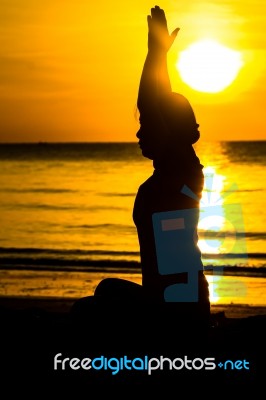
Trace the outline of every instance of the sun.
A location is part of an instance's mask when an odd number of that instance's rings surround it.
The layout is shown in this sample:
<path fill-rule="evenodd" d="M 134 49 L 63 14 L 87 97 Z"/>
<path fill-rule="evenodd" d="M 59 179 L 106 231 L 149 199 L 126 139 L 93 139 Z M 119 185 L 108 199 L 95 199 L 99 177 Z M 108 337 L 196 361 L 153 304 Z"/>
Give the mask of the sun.
<path fill-rule="evenodd" d="M 194 89 L 201 92 L 214 93 L 220 92 L 230 85 L 236 78 L 243 64 L 241 54 L 240 52 L 231 49 L 211 39 L 205 39 L 197 42 L 191 45 L 185 50 L 180 53 L 179 59 L 176 65 L 181 77 L 184 82 Z"/>

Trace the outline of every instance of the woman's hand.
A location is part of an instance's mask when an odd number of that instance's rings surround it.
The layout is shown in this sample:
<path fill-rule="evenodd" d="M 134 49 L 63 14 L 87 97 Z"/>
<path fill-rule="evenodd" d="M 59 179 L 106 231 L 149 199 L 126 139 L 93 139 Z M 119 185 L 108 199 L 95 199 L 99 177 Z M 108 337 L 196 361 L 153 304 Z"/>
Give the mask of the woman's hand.
<path fill-rule="evenodd" d="M 176 28 L 171 34 L 169 34 L 165 15 L 164 10 L 159 7 L 160 6 L 156 6 L 151 9 L 151 15 L 147 16 L 148 26 L 148 47 L 149 51 L 162 52 L 167 53 L 174 41 L 178 33 L 179 29 L 180 28 Z"/>

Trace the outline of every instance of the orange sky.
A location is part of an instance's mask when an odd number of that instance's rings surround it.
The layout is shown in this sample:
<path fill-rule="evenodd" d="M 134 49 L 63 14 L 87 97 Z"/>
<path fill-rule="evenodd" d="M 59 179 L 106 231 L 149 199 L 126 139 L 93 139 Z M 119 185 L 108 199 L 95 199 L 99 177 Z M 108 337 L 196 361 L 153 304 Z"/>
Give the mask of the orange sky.
<path fill-rule="evenodd" d="M 156 3 L 144 0 L 112 1 L 103 0 L 93 3 L 88 0 L 47 0 L 43 2 L 32 0 L 1 0 L 0 7 L 0 142 L 55 141 L 134 141 L 138 125 L 134 115 L 139 80 L 146 51 L 146 16 Z M 173 90 L 181 92 L 188 97 L 194 107 L 203 140 L 235 140 L 266 139 L 265 108 L 266 84 L 266 40 L 265 36 L 266 16 L 266 2 L 253 0 L 213 1 L 187 0 L 182 2 L 171 0 L 162 0 L 158 5 L 165 9 L 171 31 L 178 26 L 181 30 L 169 56 L 169 66 Z M 179 52 L 194 42 L 207 36 L 243 54 L 244 65 L 234 83 L 222 93 L 209 94 L 197 92 L 182 82 L 175 67 Z"/>

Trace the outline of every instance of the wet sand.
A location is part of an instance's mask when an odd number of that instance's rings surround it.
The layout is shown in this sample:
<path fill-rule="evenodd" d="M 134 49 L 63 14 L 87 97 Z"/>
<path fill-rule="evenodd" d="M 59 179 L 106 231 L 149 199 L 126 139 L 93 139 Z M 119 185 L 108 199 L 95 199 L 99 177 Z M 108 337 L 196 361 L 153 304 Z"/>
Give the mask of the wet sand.
<path fill-rule="evenodd" d="M 93 295 L 95 289 L 98 283 L 104 278 L 113 277 L 126 279 L 141 284 L 141 274 L 130 272 L 112 272 L 108 271 L 96 272 L 64 271 L 46 271 L 0 270 L 0 308 L 14 309 L 41 308 L 50 312 L 68 312 L 74 301 L 82 297 Z M 217 312 L 224 311 L 228 318 L 242 318 L 254 315 L 259 315 L 266 314 L 266 279 L 261 277 L 241 277 L 227 276 L 215 277 L 207 275 L 207 279 L 209 283 L 210 296 L 212 311 Z"/>

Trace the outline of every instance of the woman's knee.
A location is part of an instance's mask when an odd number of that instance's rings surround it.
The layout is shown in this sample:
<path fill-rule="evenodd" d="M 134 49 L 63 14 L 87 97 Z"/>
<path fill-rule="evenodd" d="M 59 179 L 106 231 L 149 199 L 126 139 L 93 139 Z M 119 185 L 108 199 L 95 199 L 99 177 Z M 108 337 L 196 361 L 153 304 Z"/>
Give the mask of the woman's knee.
<path fill-rule="evenodd" d="M 94 295 L 98 296 L 109 295 L 113 292 L 114 288 L 116 285 L 116 278 L 106 278 L 99 282 L 99 283 L 96 287 L 94 293 Z"/>

